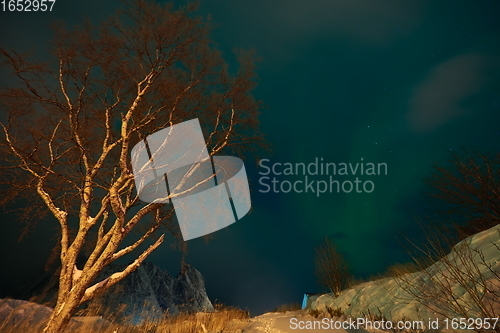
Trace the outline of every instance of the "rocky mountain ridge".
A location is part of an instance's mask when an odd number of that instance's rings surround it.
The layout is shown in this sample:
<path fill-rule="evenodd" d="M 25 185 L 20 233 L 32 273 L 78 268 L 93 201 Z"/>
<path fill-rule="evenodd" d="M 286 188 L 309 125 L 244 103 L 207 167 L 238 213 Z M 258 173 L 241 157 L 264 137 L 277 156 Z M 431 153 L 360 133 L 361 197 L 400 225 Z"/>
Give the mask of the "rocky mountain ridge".
<path fill-rule="evenodd" d="M 203 278 L 200 272 L 190 265 L 184 265 L 179 273 L 175 278 L 167 271 L 150 262 L 143 262 L 135 271 L 101 295 L 80 307 L 80 313 L 102 316 L 107 319 L 120 322 L 139 323 L 146 319 L 152 319 L 159 318 L 165 314 L 176 314 L 180 312 L 205 312 L 213 310 L 213 306 L 206 292 Z M 49 283 L 35 291 L 29 300 L 52 307 L 54 307 L 57 293 L 57 276 L 53 276 Z M 101 281 L 116 272 L 123 270 L 127 265 L 114 263 L 107 266 L 99 275 L 95 282 Z"/>

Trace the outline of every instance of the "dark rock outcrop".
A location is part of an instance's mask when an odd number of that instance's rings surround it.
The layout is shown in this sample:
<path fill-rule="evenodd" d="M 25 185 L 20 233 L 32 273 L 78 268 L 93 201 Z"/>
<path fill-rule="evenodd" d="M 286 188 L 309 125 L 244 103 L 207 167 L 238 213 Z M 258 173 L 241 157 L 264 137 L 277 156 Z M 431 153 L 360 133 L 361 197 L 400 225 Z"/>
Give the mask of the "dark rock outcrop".
<path fill-rule="evenodd" d="M 200 272 L 189 265 L 184 265 L 180 273 L 174 278 L 168 272 L 149 262 L 143 262 L 135 271 L 98 297 L 85 304 L 79 309 L 85 314 L 102 316 L 107 319 L 123 323 L 137 324 L 147 319 L 152 320 L 158 319 L 166 313 L 171 314 L 177 314 L 181 312 L 205 312 L 214 310 L 206 292 L 203 278 Z M 57 293 L 57 278 L 52 277 L 50 285 L 46 285 L 34 293 L 30 300 L 54 307 Z M 113 274 L 124 269 L 127 265 L 114 263 L 107 266 L 100 274 L 95 282 L 101 281 Z"/>
<path fill-rule="evenodd" d="M 163 313 L 174 314 L 181 312 L 204 312 L 213 310 L 213 306 L 206 292 L 203 278 L 200 272 L 187 264 L 175 279 L 166 271 L 149 262 L 145 262 L 135 271 L 94 301 L 100 305 L 104 305 L 104 309 L 119 309 L 120 316 L 116 318 L 120 321 L 128 321 L 136 324 L 146 319 L 155 319 L 161 317 Z M 98 280 L 102 280 L 114 273 L 123 269 L 126 265 L 109 265 L 100 275 Z M 105 317 L 110 315 L 102 313 Z"/>
<path fill-rule="evenodd" d="M 184 312 L 188 312 L 213 311 L 213 306 L 205 292 L 205 287 L 203 278 L 200 272 L 188 265 L 185 265 L 177 277 L 173 282 L 171 295 L 173 296 L 172 301 L 179 311 Z"/>

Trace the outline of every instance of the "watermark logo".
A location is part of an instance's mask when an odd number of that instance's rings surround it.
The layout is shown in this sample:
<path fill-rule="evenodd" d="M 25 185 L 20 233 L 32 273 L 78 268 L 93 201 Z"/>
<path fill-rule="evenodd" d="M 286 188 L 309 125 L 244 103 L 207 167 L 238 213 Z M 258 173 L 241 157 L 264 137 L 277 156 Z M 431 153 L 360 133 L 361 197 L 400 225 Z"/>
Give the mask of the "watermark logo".
<path fill-rule="evenodd" d="M 131 152 L 132 166 L 136 187 L 139 197 L 143 201 L 153 203 L 172 203 L 185 241 L 212 233 L 233 223 L 247 214 L 251 207 L 250 195 L 247 177 L 243 161 L 237 157 L 227 156 L 209 156 L 205 141 L 198 119 L 196 118 L 163 129 L 152 134 L 135 145 Z"/>
<path fill-rule="evenodd" d="M 321 158 L 316 157 L 313 162 L 307 163 L 283 163 L 279 162 L 271 163 L 269 159 L 263 159 L 259 161 L 259 167 L 261 168 L 259 182 L 259 193 L 312 193 L 318 197 L 325 193 L 372 193 L 375 189 L 375 184 L 370 177 L 387 175 L 387 163 L 366 163 L 362 157 L 359 162 L 353 163 L 338 163 L 326 162 Z"/>

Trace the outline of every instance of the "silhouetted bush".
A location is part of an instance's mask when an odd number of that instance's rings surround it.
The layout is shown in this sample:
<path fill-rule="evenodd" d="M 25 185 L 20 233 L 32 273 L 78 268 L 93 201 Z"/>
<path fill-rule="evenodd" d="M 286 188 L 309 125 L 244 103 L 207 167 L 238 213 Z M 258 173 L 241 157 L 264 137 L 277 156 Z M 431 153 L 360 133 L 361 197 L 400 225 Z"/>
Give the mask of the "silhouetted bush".
<path fill-rule="evenodd" d="M 343 254 L 338 249 L 335 243 L 327 237 L 316 249 L 315 262 L 315 273 L 318 279 L 319 284 L 326 287 L 337 296 L 343 290 L 347 288 L 351 285 L 352 277 L 348 263 Z"/>

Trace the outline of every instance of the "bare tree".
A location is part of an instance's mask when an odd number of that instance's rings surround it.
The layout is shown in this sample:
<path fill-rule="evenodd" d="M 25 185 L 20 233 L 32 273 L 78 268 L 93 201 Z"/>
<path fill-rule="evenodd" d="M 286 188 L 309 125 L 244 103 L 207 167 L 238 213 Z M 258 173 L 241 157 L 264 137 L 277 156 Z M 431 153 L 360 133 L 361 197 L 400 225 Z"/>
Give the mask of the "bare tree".
<path fill-rule="evenodd" d="M 337 296 L 339 295 L 341 291 L 349 287 L 352 280 L 349 266 L 343 254 L 338 249 L 335 243 L 328 238 L 325 238 L 322 244 L 321 244 L 316 248 L 315 261 L 315 273 L 318 279 L 319 284 L 326 287 Z"/>
<path fill-rule="evenodd" d="M 487 229 L 500 223 L 500 154 L 491 155 L 474 152 L 470 153 L 463 149 L 462 153 L 453 153 L 448 165 L 441 165 L 435 164 L 430 177 L 424 180 L 430 188 L 429 194 L 439 201 L 439 214 L 444 221 L 443 225 L 451 223 L 456 230 L 458 239 L 462 239 L 473 234 Z M 449 227 L 446 232 L 450 231 Z"/>
<path fill-rule="evenodd" d="M 500 253 L 500 231 L 498 227 L 500 223 L 500 155 L 488 155 L 477 152 L 469 153 L 465 150 L 460 154 L 453 154 L 448 166 L 435 165 L 431 176 L 426 179 L 426 183 L 434 189 L 429 194 L 439 201 L 441 220 L 427 216 L 427 223 L 420 223 L 427 241 L 422 245 L 413 244 L 415 254 L 411 253 L 418 272 L 398 275 L 394 279 L 402 289 L 408 293 L 410 300 L 414 300 L 433 312 L 449 319 L 458 318 L 465 318 L 469 323 L 476 318 L 497 318 L 500 310 L 500 278 L 498 260 Z M 478 327 L 476 331 L 491 331 L 500 332 L 499 326 L 486 329 Z"/>
<path fill-rule="evenodd" d="M 254 86 L 253 61 L 250 55 L 239 53 L 240 71 L 231 75 L 225 63 L 209 38 L 209 27 L 202 18 L 193 16 L 193 7 L 176 10 L 170 5 L 161 5 L 143 0 L 125 2 L 124 9 L 98 27 L 87 22 L 84 26 L 67 29 L 57 26 L 50 62 L 31 62 L 27 56 L 1 49 L 5 65 L 11 68 L 15 81 L 10 88 L 2 89 L 0 95 L 0 109 L 8 114 L 3 124 L 2 152 L 6 159 L 2 166 L 2 182 L 10 186 L 1 201 L 7 204 L 18 197 L 30 200 L 25 215 L 41 219 L 46 213 L 58 219 L 61 269 L 57 302 L 44 332 L 62 332 L 78 306 L 117 283 L 137 268 L 164 240 L 162 225 L 176 232 L 170 223 L 173 208 L 166 204 L 141 202 L 136 193 L 130 158 L 130 149 L 148 135 L 166 127 L 195 118 L 200 119 L 210 156 L 227 151 L 238 155 L 262 144 L 257 121 L 259 103 L 249 94 Z M 95 279 L 105 266 L 148 243 L 148 247 L 125 269 L 95 283 Z M 77 255 L 90 244 L 90 253 L 81 271 L 76 265 Z M 142 231 L 137 240 L 127 247 L 120 246 L 125 237 L 138 228 Z"/>

